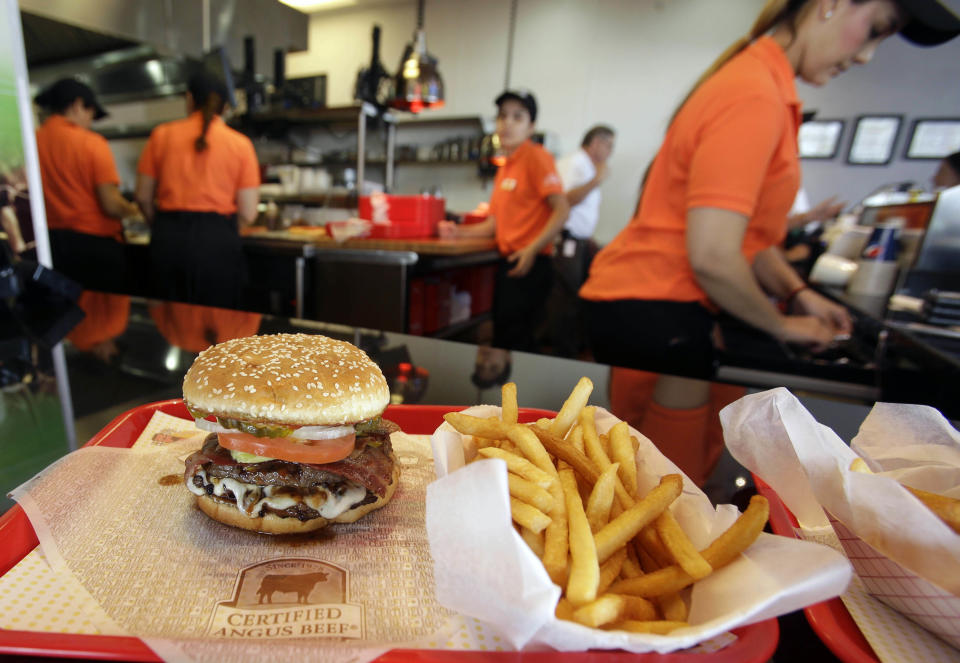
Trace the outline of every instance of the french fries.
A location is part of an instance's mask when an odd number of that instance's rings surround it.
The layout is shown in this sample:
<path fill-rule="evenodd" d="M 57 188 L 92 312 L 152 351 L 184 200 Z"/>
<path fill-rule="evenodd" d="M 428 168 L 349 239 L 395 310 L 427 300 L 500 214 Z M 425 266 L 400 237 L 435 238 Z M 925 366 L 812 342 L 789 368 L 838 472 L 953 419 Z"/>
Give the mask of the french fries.
<path fill-rule="evenodd" d="M 677 561 L 680 567 L 694 578 L 699 579 L 705 577 L 711 573 L 713 569 L 694 546 L 682 529 L 669 509 L 665 509 L 655 521 L 656 530 L 664 546 Z"/>
<path fill-rule="evenodd" d="M 535 507 L 521 501 L 515 498 L 511 498 L 510 501 L 512 518 L 519 524 L 535 533 L 539 533 L 545 529 L 551 522 L 551 518 Z"/>
<path fill-rule="evenodd" d="M 615 483 L 614 479 L 620 465 L 615 463 L 609 466 L 600 476 L 593 486 L 586 507 L 586 513 L 592 532 L 596 532 L 603 528 L 609 520 L 614 497 Z"/>
<path fill-rule="evenodd" d="M 515 383 L 503 385 L 501 418 L 482 418 L 452 412 L 443 416 L 457 431 L 478 439 L 476 459 L 499 458 L 507 465 L 511 514 L 521 537 L 541 560 L 552 581 L 564 589 L 555 611 L 556 617 L 592 627 L 642 633 L 665 634 L 688 625 L 689 595 L 684 589 L 731 562 L 757 539 L 767 520 L 768 508 L 765 498 L 755 495 L 746 511 L 730 527 L 703 550 L 697 550 L 669 508 L 682 493 L 683 481 L 680 474 L 667 474 L 649 491 L 638 490 L 637 438 L 631 436 L 626 422 L 619 422 L 603 435 L 596 428 L 594 408 L 587 404 L 594 385 L 582 377 L 555 417 L 521 425 Z"/>
<path fill-rule="evenodd" d="M 554 478 L 549 474 L 538 468 L 525 458 L 514 453 L 495 447 L 487 447 L 478 450 L 479 455 L 490 458 L 500 458 L 506 462 L 508 471 L 526 479 L 544 489 L 549 489 L 550 485 L 554 482 Z"/>
<path fill-rule="evenodd" d="M 561 485 L 565 497 L 567 511 L 571 565 L 566 590 L 566 597 L 575 606 L 581 606 L 596 599 L 600 578 L 598 554 L 577 487 L 573 469 L 564 469 L 559 472 Z"/>
<path fill-rule="evenodd" d="M 769 504 L 764 496 L 756 495 L 751 498 L 749 506 L 731 527 L 722 534 L 701 553 L 715 571 L 731 562 L 757 539 L 767 520 L 769 513 Z M 672 565 L 638 577 L 617 582 L 610 588 L 613 592 L 631 594 L 647 598 L 680 591 L 696 580 L 678 565 Z"/>
<path fill-rule="evenodd" d="M 502 386 L 501 395 L 501 405 L 502 413 L 501 418 L 504 423 L 511 424 L 517 423 L 518 419 L 518 408 L 516 383 L 508 382 Z"/>
<path fill-rule="evenodd" d="M 509 474 L 508 479 L 509 492 L 511 496 L 528 504 L 546 513 L 552 510 L 554 501 L 552 495 L 545 489 L 527 480 L 515 475 Z"/>
<path fill-rule="evenodd" d="M 903 487 L 911 493 L 955 532 L 960 534 L 960 500 L 919 489 L 914 488 L 901 483 Z M 851 463 L 850 469 L 857 472 L 871 474 L 873 473 L 862 458 L 856 458 Z"/>

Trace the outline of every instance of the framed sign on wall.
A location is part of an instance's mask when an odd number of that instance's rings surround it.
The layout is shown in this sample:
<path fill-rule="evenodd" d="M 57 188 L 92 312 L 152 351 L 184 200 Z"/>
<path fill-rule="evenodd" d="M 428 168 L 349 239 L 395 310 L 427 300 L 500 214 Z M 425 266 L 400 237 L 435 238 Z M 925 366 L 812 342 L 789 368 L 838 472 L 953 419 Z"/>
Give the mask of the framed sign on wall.
<path fill-rule="evenodd" d="M 853 136 L 847 156 L 847 162 L 856 165 L 887 165 L 892 159 L 895 146 L 902 122 L 902 115 L 865 115 L 857 118 L 854 129 Z"/>
<path fill-rule="evenodd" d="M 832 159 L 837 155 L 845 124 L 844 120 L 835 120 L 825 119 L 804 122 L 799 129 L 798 138 L 799 157 L 809 159 Z"/>
<path fill-rule="evenodd" d="M 960 118 L 919 118 L 913 121 L 903 158 L 910 159 L 940 159 L 960 150 Z"/>

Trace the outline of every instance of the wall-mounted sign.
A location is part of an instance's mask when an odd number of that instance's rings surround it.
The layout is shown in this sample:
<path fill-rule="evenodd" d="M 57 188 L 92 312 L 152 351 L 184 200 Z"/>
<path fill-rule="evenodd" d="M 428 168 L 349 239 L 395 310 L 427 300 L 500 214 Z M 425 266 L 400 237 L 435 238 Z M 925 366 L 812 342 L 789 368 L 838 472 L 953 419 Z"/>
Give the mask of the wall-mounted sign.
<path fill-rule="evenodd" d="M 845 124 L 843 120 L 812 120 L 803 123 L 800 128 L 798 138 L 799 156 L 808 159 L 833 159 L 837 154 Z"/>
<path fill-rule="evenodd" d="M 960 118 L 918 118 L 913 123 L 904 156 L 908 159 L 940 159 L 960 150 Z"/>
<path fill-rule="evenodd" d="M 902 121 L 902 116 L 896 115 L 874 115 L 857 118 L 851 143 L 847 158 L 848 163 L 858 165 L 886 165 L 891 161 Z"/>

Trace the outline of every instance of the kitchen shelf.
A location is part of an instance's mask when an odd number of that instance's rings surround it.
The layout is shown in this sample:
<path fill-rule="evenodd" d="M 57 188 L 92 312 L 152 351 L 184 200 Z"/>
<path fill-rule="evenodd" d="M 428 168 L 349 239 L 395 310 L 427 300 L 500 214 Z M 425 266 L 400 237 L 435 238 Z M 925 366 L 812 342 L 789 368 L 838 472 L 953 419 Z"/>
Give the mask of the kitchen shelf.
<path fill-rule="evenodd" d="M 323 124 L 346 123 L 354 124 L 361 113 L 369 117 L 380 117 L 389 123 L 395 123 L 395 116 L 388 112 L 379 112 L 375 106 L 367 103 L 353 105 L 340 107 L 329 107 L 310 109 L 280 109 L 248 114 L 239 118 L 239 123 L 250 125 L 279 123 L 302 124 Z"/>
<path fill-rule="evenodd" d="M 281 204 L 291 204 L 320 205 L 333 208 L 357 208 L 357 196 L 355 192 L 341 192 L 285 194 L 261 194 L 261 200 L 270 201 Z"/>
<path fill-rule="evenodd" d="M 426 117 L 406 118 L 397 120 L 398 127 L 421 126 L 432 126 L 455 125 L 474 124 L 479 130 L 483 131 L 483 119 L 479 116 L 454 116 L 452 117 Z"/>
<path fill-rule="evenodd" d="M 358 157 L 349 165 L 356 165 L 356 182 L 361 186 L 365 181 L 365 170 L 367 165 L 366 144 L 369 120 L 378 118 L 383 120 L 387 127 L 387 156 L 385 166 L 384 187 L 389 192 L 393 186 L 393 160 L 396 130 L 396 120 L 393 114 L 387 111 L 382 111 L 372 104 L 364 102 L 350 106 L 309 109 L 277 109 L 241 116 L 232 125 L 250 135 L 285 133 L 290 126 L 327 126 L 337 124 L 351 125 L 355 128 L 357 139 L 356 152 Z"/>
<path fill-rule="evenodd" d="M 479 161 L 475 159 L 467 160 L 441 160 L 437 159 L 425 160 L 418 160 L 411 159 L 407 160 L 394 160 L 394 165 L 412 165 L 435 166 L 445 165 L 458 166 L 476 166 Z M 335 168 L 348 167 L 356 167 L 356 160 L 327 160 L 320 162 L 295 162 L 293 165 L 306 168 L 322 168 L 331 167 Z M 367 166 L 383 166 L 387 164 L 387 160 L 382 159 L 365 160 Z"/>

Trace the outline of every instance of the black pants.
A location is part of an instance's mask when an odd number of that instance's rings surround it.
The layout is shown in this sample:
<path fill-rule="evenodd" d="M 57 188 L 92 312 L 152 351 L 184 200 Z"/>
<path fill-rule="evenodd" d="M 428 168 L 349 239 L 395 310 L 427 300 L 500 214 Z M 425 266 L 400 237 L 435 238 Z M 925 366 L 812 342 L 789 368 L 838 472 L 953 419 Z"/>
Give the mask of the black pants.
<path fill-rule="evenodd" d="M 504 258 L 500 260 L 497 268 L 493 308 L 494 335 L 493 346 L 506 349 L 525 351 L 536 351 L 535 332 L 542 323 L 553 280 L 553 270 L 550 257 L 538 254 L 530 271 L 524 276 L 519 278 L 507 276 L 507 272 L 515 266 Z"/>
<path fill-rule="evenodd" d="M 699 303 L 637 300 L 597 301 L 581 300 L 586 318 L 590 345 L 596 361 L 606 364 L 698 378 L 711 379 L 715 373 L 713 337 L 714 316 Z"/>
<path fill-rule="evenodd" d="M 591 239 L 577 239 L 564 231 L 558 244 L 557 251 L 552 259 L 554 271 L 554 280 L 547 308 L 547 321 L 544 333 L 544 341 L 554 355 L 576 358 L 584 348 L 586 341 L 586 334 L 578 291 L 586 280 L 595 250 L 595 246 Z"/>
<path fill-rule="evenodd" d="M 49 233 L 54 270 L 78 282 L 84 289 L 115 293 L 129 294 L 124 245 L 112 238 L 92 235 L 64 229 L 51 229 Z"/>
<path fill-rule="evenodd" d="M 238 230 L 236 217 L 229 217 L 213 213 L 193 212 L 158 212 L 152 226 L 150 247 L 151 283 L 154 296 L 164 299 L 225 308 L 242 308 L 243 291 L 247 278 L 247 269 Z"/>

